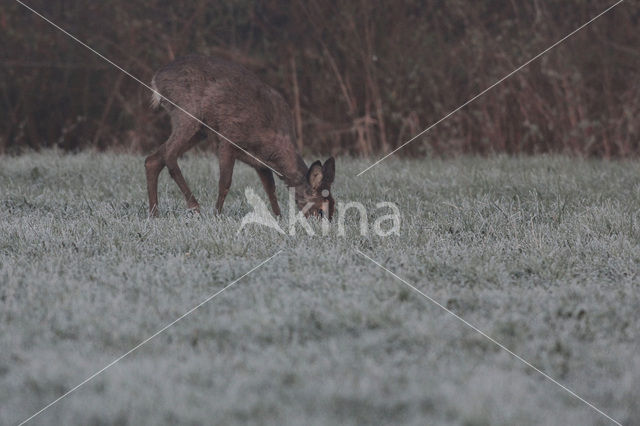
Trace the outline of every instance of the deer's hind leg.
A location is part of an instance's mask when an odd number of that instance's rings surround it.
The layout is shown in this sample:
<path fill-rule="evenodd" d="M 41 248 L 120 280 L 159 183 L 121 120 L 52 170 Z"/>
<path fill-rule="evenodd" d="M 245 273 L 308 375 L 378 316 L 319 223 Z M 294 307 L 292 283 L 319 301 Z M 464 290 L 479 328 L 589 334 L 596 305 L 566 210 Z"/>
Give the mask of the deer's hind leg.
<path fill-rule="evenodd" d="M 158 176 L 163 167 L 167 167 L 172 178 L 176 183 L 185 197 L 188 208 L 199 212 L 199 205 L 188 186 L 178 165 L 178 158 L 183 154 L 194 146 L 201 139 L 194 137 L 200 128 L 201 124 L 192 118 L 178 111 L 174 111 L 172 115 L 172 132 L 168 140 L 159 148 L 157 152 L 148 157 L 145 163 L 147 166 L 147 177 L 150 205 L 150 212 L 152 215 L 157 214 L 157 182 Z"/>
<path fill-rule="evenodd" d="M 147 186 L 149 202 L 149 215 L 154 217 L 158 215 L 158 203 L 157 194 L 158 178 L 160 173 L 165 166 L 163 158 L 160 150 L 158 150 L 147 157 L 145 163 Z"/>

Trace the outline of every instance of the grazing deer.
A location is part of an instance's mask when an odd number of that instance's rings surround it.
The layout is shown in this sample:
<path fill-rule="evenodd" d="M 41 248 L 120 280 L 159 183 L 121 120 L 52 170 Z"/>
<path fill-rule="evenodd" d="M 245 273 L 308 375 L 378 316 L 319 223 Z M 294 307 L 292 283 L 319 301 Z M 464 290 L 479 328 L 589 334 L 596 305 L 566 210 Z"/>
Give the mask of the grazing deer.
<path fill-rule="evenodd" d="M 170 114 L 172 131 L 167 141 L 159 147 L 157 151 L 147 157 L 145 163 L 150 215 L 157 216 L 157 186 L 159 173 L 166 165 L 171 176 L 185 196 L 188 208 L 199 212 L 199 205 L 189 188 L 178 165 L 177 159 L 200 140 L 199 135 L 208 128 L 222 135 L 218 149 L 220 175 L 216 210 L 220 212 L 231 184 L 234 164 L 237 159 L 250 165 L 257 171 L 275 214 L 280 216 L 280 209 L 276 198 L 273 171 L 278 173 L 288 187 L 294 187 L 296 204 L 306 215 L 333 217 L 335 203 L 329 191 L 335 175 L 335 162 L 332 156 L 323 164 L 318 160 L 308 168 L 296 148 L 294 142 L 295 134 L 291 116 L 291 111 L 283 97 L 275 90 L 262 82 L 252 73 L 242 66 L 218 58 L 190 55 L 176 60 L 162 68 L 154 76 L 151 83 L 153 90 L 152 105 L 155 109 L 161 104 Z"/>

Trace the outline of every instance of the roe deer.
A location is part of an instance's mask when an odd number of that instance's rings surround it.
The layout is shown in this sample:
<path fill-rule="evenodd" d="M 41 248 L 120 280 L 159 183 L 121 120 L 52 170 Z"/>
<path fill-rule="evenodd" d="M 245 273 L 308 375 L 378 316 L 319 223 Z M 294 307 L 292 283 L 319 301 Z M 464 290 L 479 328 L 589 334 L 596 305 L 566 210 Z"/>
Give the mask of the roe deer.
<path fill-rule="evenodd" d="M 333 217 L 335 203 L 329 191 L 335 175 L 335 162 L 332 156 L 323 164 L 318 160 L 308 168 L 296 148 L 294 141 L 295 136 L 290 109 L 281 95 L 274 89 L 260 81 L 257 77 L 243 66 L 217 58 L 195 55 L 190 55 L 176 60 L 157 71 L 151 82 L 153 90 L 152 105 L 155 109 L 161 104 L 170 114 L 172 131 L 168 140 L 159 147 L 157 151 L 147 157 L 145 163 L 150 215 L 157 216 L 157 186 L 159 173 L 166 165 L 171 176 L 186 198 L 188 208 L 199 212 L 199 204 L 191 192 L 178 166 L 177 159 L 201 140 L 198 136 L 210 126 L 226 138 L 220 138 L 218 153 L 220 176 L 216 210 L 220 212 L 230 187 L 235 159 L 240 160 L 255 168 L 261 180 L 275 215 L 281 215 L 275 192 L 275 184 L 272 169 L 279 173 L 287 186 L 295 188 L 296 205 L 307 215 Z"/>

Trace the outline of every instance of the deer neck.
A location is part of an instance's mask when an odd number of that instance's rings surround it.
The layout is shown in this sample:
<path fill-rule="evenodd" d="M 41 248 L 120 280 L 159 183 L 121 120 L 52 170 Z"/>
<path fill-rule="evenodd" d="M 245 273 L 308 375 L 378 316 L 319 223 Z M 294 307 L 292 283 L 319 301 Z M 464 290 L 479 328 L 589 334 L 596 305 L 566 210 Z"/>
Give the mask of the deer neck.
<path fill-rule="evenodd" d="M 292 155 L 279 158 L 275 165 L 275 170 L 281 174 L 285 184 L 289 187 L 297 188 L 305 185 L 308 168 L 301 156 L 296 152 Z"/>

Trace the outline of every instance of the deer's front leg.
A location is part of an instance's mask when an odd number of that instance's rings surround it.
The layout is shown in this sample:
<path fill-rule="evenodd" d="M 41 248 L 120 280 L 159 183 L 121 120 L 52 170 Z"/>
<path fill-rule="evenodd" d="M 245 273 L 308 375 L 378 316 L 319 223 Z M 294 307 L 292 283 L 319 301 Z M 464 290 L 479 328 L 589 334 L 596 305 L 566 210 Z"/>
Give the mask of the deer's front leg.
<path fill-rule="evenodd" d="M 235 161 L 235 157 L 230 147 L 227 143 L 223 143 L 220 147 L 218 152 L 220 176 L 219 179 L 219 188 L 218 197 L 216 205 L 216 208 L 219 214 L 222 210 L 225 199 L 230 187 L 232 179 L 233 169 Z"/>
<path fill-rule="evenodd" d="M 262 182 L 264 189 L 267 194 L 273 211 L 276 216 L 280 216 L 281 212 L 278 203 L 275 191 L 275 183 L 273 173 L 270 169 L 264 168 L 255 168 Z"/>

